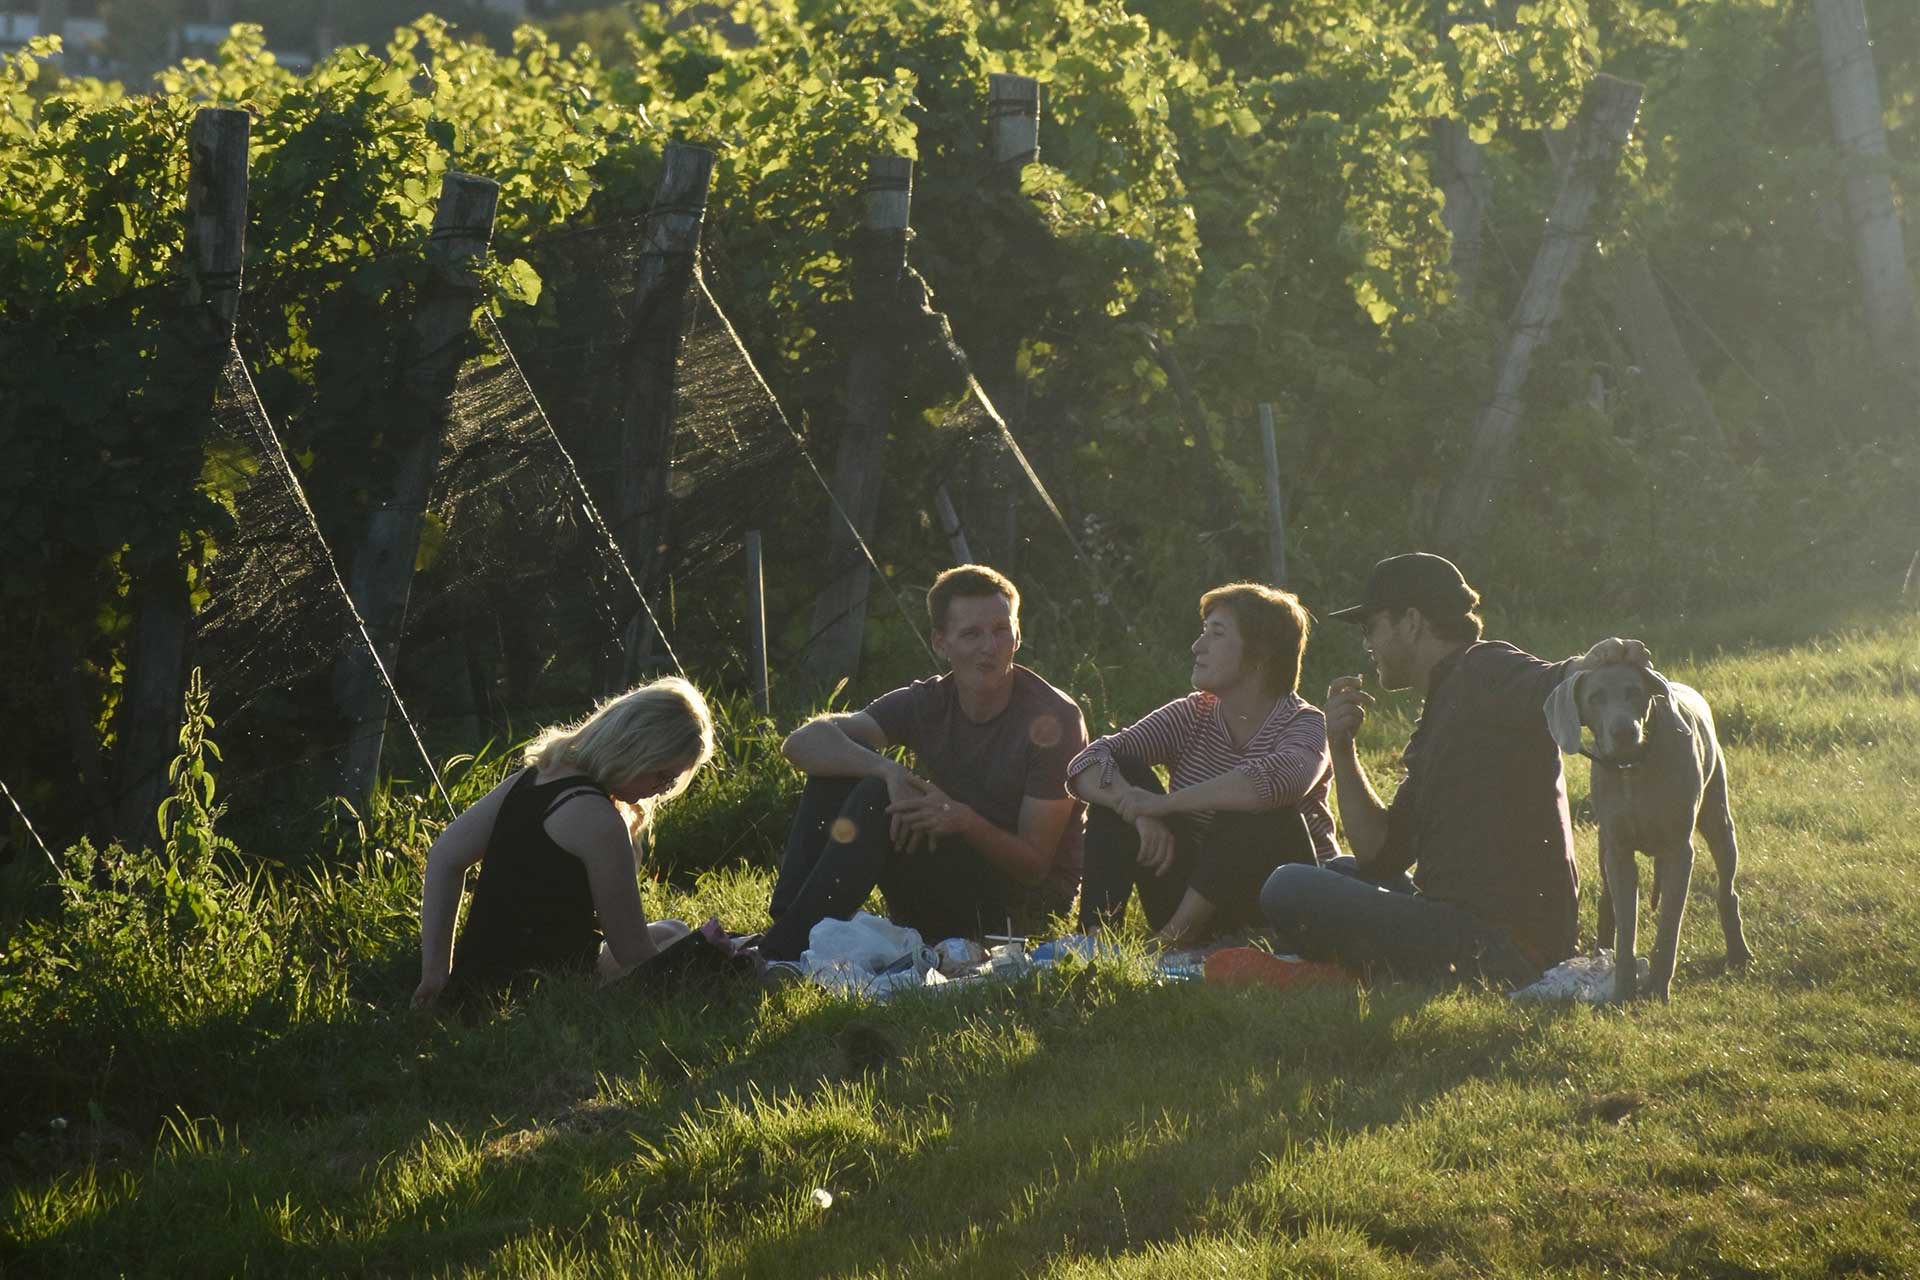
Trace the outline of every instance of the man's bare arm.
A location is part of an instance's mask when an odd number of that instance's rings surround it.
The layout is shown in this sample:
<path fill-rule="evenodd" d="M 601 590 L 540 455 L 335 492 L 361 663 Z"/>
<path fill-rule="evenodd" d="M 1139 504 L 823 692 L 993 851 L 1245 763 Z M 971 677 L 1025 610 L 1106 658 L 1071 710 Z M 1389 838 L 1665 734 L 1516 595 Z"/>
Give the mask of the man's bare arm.
<path fill-rule="evenodd" d="M 1385 846 L 1388 833 L 1388 809 L 1373 789 L 1357 756 L 1356 736 L 1374 699 L 1362 689 L 1360 676 L 1345 676 L 1336 678 L 1329 687 L 1325 712 L 1337 803 L 1343 831 L 1357 861 L 1364 864 L 1374 860 Z"/>
<path fill-rule="evenodd" d="M 862 712 L 817 717 L 796 729 L 782 744 L 783 753 L 790 763 L 809 776 L 865 778 L 881 778 L 886 784 L 891 805 L 926 794 L 928 784 L 899 762 L 881 753 L 890 745 L 884 731 L 872 717 Z M 897 813 L 890 822 L 890 835 L 896 848 L 908 848 L 917 839 Z"/>
<path fill-rule="evenodd" d="M 884 732 L 873 718 L 862 712 L 819 716 L 803 724 L 786 738 L 782 746 L 783 754 L 794 767 L 812 776 L 862 778 L 873 777 L 886 778 L 905 767 L 881 753 L 889 744 Z"/>

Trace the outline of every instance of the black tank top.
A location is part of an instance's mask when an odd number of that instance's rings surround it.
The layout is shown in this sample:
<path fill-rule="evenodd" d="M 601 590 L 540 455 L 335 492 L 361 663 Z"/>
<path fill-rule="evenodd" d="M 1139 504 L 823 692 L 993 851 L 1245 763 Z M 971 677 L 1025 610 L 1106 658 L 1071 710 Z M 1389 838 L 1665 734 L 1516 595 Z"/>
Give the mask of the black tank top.
<path fill-rule="evenodd" d="M 607 795 L 602 787 L 581 774 L 539 783 L 534 767 L 524 771 L 504 798 L 494 824 L 466 921 L 455 950 L 451 983 L 462 986 L 497 986 L 518 972 L 535 969 L 587 969 L 593 966 L 601 940 L 586 869 L 580 859 L 557 845 L 544 829 L 544 820 L 563 803 L 582 794 Z"/>

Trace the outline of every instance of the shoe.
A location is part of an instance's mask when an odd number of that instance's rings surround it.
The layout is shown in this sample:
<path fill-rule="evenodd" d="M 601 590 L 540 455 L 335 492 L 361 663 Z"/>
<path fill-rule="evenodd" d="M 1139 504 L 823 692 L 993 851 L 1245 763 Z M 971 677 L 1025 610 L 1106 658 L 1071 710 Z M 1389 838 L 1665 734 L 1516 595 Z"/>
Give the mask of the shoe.
<path fill-rule="evenodd" d="M 804 982 L 806 978 L 804 969 L 796 962 L 776 960 L 765 960 L 759 978 L 761 986 L 769 990 Z"/>
<path fill-rule="evenodd" d="M 1204 966 L 1205 981 L 1214 984 L 1236 986 L 1261 985 L 1284 989 L 1350 984 L 1355 980 L 1342 966 L 1333 963 L 1304 960 L 1298 957 L 1277 955 L 1259 948 L 1247 946 L 1227 948 L 1214 952 L 1206 958 Z"/>

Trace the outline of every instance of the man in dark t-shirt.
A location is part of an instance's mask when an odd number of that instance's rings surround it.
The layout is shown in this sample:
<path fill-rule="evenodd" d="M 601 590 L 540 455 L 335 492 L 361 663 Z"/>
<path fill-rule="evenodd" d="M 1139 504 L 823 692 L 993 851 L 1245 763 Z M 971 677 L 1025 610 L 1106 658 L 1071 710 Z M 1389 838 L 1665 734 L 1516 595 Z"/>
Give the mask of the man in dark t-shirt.
<path fill-rule="evenodd" d="M 1604 639 L 1583 656 L 1551 664 L 1505 643 L 1482 641 L 1477 594 L 1450 561 L 1415 552 L 1382 560 L 1369 577 L 1362 604 L 1329 615 L 1361 625 L 1383 689 L 1422 688 L 1426 703 L 1401 759 L 1407 773 L 1391 805 L 1380 802 L 1358 760 L 1354 739 L 1372 700 L 1358 675 L 1335 679 L 1325 710 L 1338 806 L 1352 858 L 1327 868 L 1279 867 L 1262 892 L 1262 907 L 1286 943 L 1307 956 L 1414 978 L 1449 980 L 1480 976 L 1508 987 L 1522 986 L 1575 951 L 1577 885 L 1564 774 L 1542 710 L 1548 694 L 1571 673 L 1613 661 L 1650 662 L 1644 645 L 1633 640 Z M 1381 885 L 1416 889 L 1393 894 Z"/>
<path fill-rule="evenodd" d="M 1088 743 L 1083 716 L 1073 699 L 1012 659 L 1019 646 L 1018 592 L 1004 576 L 984 566 L 965 565 L 942 573 L 927 594 L 933 649 L 950 670 L 885 694 L 858 713 L 821 716 L 799 727 L 782 745 L 786 758 L 809 777 L 782 859 L 761 951 L 770 959 L 795 960 L 807 946 L 812 926 L 825 917 L 850 917 L 878 885 L 893 919 L 933 941 L 1028 925 L 1070 906 L 1079 882 L 1081 805 L 1066 790 L 1066 765 Z M 917 772 L 881 753 L 900 745 L 912 752 Z"/>

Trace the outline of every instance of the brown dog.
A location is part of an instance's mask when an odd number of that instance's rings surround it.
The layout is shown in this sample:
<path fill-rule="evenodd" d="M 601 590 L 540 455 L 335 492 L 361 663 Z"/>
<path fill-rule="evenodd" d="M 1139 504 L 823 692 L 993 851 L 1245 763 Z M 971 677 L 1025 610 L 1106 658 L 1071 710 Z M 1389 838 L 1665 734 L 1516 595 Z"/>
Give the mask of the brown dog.
<path fill-rule="evenodd" d="M 1647 993 L 1668 1000 L 1694 858 L 1692 836 L 1697 827 L 1711 851 L 1719 877 L 1718 903 L 1729 966 L 1743 970 L 1750 961 L 1735 885 L 1739 854 L 1728 797 L 1727 771 L 1708 704 L 1693 688 L 1668 682 L 1650 669 L 1622 662 L 1575 674 L 1555 689 L 1544 705 L 1549 727 L 1561 751 L 1590 758 L 1592 803 L 1599 828 L 1602 880 L 1598 934 L 1615 942 L 1615 1001 L 1627 1001 L 1636 995 L 1637 851 L 1654 858 L 1653 906 L 1660 912 Z M 1582 726 L 1593 730 L 1593 748 L 1582 745 Z"/>

